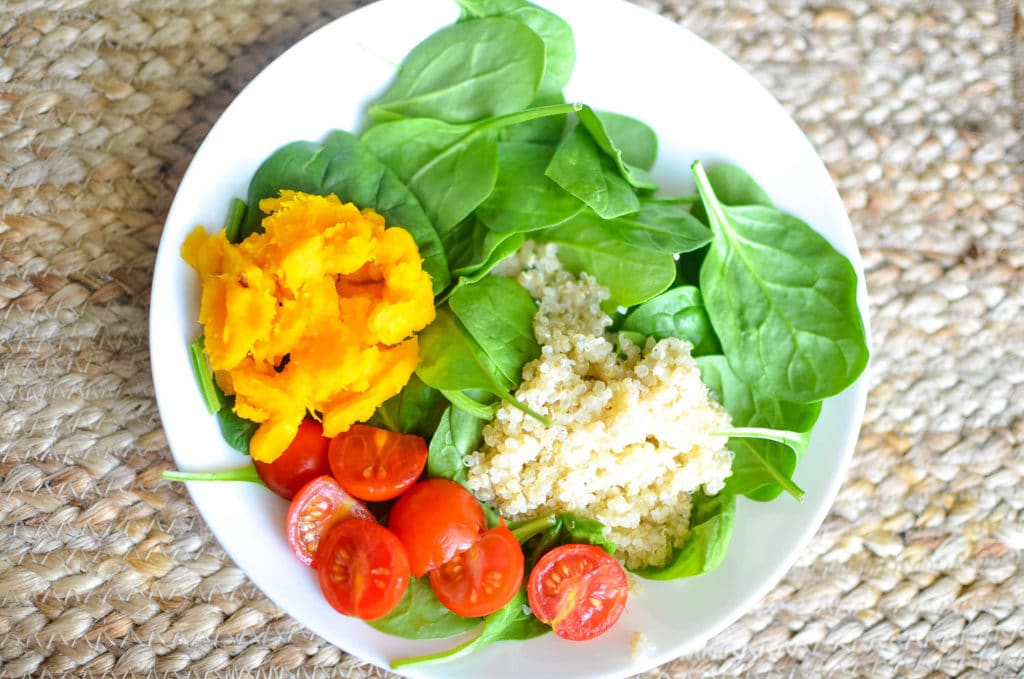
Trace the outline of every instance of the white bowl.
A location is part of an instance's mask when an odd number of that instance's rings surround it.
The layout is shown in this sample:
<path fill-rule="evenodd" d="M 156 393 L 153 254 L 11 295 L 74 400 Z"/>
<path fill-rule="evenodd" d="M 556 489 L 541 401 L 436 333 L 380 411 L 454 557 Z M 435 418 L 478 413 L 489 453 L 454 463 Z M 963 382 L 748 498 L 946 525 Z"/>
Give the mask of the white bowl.
<path fill-rule="evenodd" d="M 189 365 L 186 345 L 196 337 L 199 290 L 195 273 L 180 259 L 180 247 L 187 233 L 200 223 L 212 231 L 221 228 L 231 198 L 245 198 L 250 178 L 260 162 L 279 146 L 298 139 L 318 140 L 334 127 L 358 132 L 366 104 L 383 90 L 403 57 L 418 41 L 457 18 L 457 6 L 449 0 L 381 0 L 334 21 L 295 45 L 258 75 L 226 110 L 194 156 L 171 208 L 158 252 L 152 289 L 150 333 L 153 378 L 161 418 L 176 465 L 182 470 L 215 470 L 242 466 L 247 461 L 222 442 L 215 419 L 206 413 Z M 774 99 L 734 62 L 683 28 L 623 0 L 537 0 L 573 25 L 578 60 L 567 98 L 635 116 L 650 124 L 659 135 L 660 151 L 655 174 L 667 194 L 692 194 L 691 161 L 728 161 L 745 168 L 780 206 L 811 224 L 852 261 L 861 278 L 860 305 L 867 320 L 863 273 L 853 233 L 835 188 L 810 143 Z M 768 504 L 739 501 L 733 538 L 725 561 L 713 573 L 686 581 L 644 582 L 642 592 L 632 595 L 623 618 L 610 632 L 590 642 L 569 642 L 550 635 L 528 641 L 498 643 L 450 664 L 406 670 L 412 677 L 542 677 L 621 677 L 641 672 L 696 649 L 750 608 L 779 581 L 824 519 L 841 482 L 859 430 L 866 396 L 864 376 L 850 389 L 825 403 L 811 444 L 794 477 L 807 494 L 800 503 L 785 495 Z M 381 634 L 358 620 L 339 615 L 322 599 L 314 573 L 292 557 L 283 533 L 286 503 L 258 486 L 245 483 L 189 483 L 189 490 L 199 511 L 231 558 L 270 599 L 315 633 L 348 652 L 387 668 L 389 660 L 451 648 L 458 640 L 412 641 Z M 653 648 L 646 657 L 633 658 L 630 639 L 643 631 Z"/>

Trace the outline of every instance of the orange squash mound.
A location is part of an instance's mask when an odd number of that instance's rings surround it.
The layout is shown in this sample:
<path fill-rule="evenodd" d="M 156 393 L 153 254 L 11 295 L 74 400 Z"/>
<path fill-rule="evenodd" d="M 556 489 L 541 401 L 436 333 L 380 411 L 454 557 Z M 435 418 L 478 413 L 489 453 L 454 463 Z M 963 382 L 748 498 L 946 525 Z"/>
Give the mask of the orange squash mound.
<path fill-rule="evenodd" d="M 411 235 L 401 227 L 387 227 L 378 213 L 339 201 L 335 195 L 321 196 L 283 190 L 278 197 L 260 201 L 260 209 L 269 214 L 263 221 L 264 233 L 251 235 L 239 244 L 229 244 L 223 231 L 210 236 L 199 226 L 184 241 L 181 255 L 199 274 L 202 286 L 199 320 L 203 326 L 206 351 L 219 387 L 235 397 L 235 413 L 260 424 L 249 445 L 254 459 L 270 463 L 290 444 L 307 410 L 323 418 L 325 436 L 333 436 L 370 417 L 379 405 L 402 389 L 418 363 L 418 344 L 414 334 L 435 318 L 431 278 L 422 268 L 422 259 Z"/>

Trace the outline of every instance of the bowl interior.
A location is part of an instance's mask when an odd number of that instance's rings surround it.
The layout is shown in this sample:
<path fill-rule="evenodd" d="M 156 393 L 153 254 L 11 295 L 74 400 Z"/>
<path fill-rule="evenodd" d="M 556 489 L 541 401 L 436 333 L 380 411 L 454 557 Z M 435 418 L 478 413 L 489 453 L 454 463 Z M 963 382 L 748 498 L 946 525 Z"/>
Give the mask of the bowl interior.
<path fill-rule="evenodd" d="M 185 471 L 239 468 L 247 461 L 223 444 L 214 418 L 206 414 L 191 372 L 186 347 L 198 333 L 198 282 L 179 254 L 185 235 L 198 224 L 212 231 L 221 228 L 231 198 L 245 198 L 249 179 L 260 162 L 281 144 L 300 139 L 319 140 L 333 127 L 358 131 L 365 105 L 385 87 L 405 53 L 425 36 L 456 19 L 457 7 L 449 0 L 382 0 L 338 19 L 294 46 L 255 78 L 224 113 L 197 152 L 169 212 L 158 254 L 152 289 L 150 337 L 153 375 L 159 410 L 176 465 Z M 695 159 L 734 162 L 754 176 L 781 207 L 810 223 L 851 259 L 863 282 L 863 272 L 850 224 L 829 176 L 809 142 L 776 101 L 734 62 L 686 30 L 623 0 L 537 0 L 574 26 L 578 61 L 566 97 L 643 119 L 659 133 L 660 150 L 655 175 L 667 193 L 680 194 L 694 189 L 688 165 Z M 641 672 L 697 647 L 746 611 L 782 577 L 823 519 L 836 494 L 859 429 L 866 392 L 864 376 L 852 388 L 825 403 L 809 449 L 794 478 L 808 492 L 802 503 L 785 496 L 767 505 L 740 500 L 733 539 L 726 560 L 714 573 L 687 581 L 647 582 L 631 598 L 624 617 L 611 632 L 591 642 L 567 642 L 550 635 L 526 642 L 501 642 L 455 663 L 407 671 L 420 677 L 543 676 L 555 665 L 563 677 L 619 677 Z M 313 573 L 294 560 L 283 535 L 286 502 L 250 483 L 189 483 L 196 506 L 231 558 L 269 598 L 301 623 L 344 650 L 385 667 L 391 659 L 448 649 L 459 640 L 409 641 L 381 634 L 361 622 L 335 613 L 322 598 Z M 629 642 L 638 631 L 646 634 L 653 648 L 644 658 L 633 658 Z M 861 283 L 860 304 L 866 320 L 866 294 Z"/>

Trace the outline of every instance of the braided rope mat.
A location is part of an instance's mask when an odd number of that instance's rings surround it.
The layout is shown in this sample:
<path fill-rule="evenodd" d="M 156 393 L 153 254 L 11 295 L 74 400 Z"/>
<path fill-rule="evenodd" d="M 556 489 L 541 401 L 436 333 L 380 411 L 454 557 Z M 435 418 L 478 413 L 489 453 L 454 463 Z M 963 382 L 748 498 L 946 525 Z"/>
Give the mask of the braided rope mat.
<path fill-rule="evenodd" d="M 1024 3 L 995 0 L 640 0 L 705 37 L 752 71 L 783 103 L 811 138 L 834 176 L 856 229 L 868 273 L 875 346 L 870 401 L 857 454 L 834 508 L 804 556 L 763 602 L 700 650 L 644 677 L 783 675 L 810 676 L 1016 676 L 1024 664 L 1024 484 L 1024 153 Z M 0 511 L 0 676 L 222 674 L 389 676 L 342 653 L 288 618 L 256 590 L 211 537 L 180 486 L 158 480 L 171 462 L 153 399 L 146 334 L 149 282 L 163 218 L 191 155 L 218 115 L 251 76 L 298 38 L 359 4 L 344 0 L 292 3 L 285 0 L 10 0 L 0 4 Z"/>

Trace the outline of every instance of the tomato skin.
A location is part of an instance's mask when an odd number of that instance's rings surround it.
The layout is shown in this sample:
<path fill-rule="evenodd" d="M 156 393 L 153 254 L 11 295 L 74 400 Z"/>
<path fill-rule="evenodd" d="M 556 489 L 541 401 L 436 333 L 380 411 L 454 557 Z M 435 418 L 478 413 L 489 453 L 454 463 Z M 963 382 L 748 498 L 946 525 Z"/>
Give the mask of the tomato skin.
<path fill-rule="evenodd" d="M 503 525 L 485 531 L 476 543 L 430 572 L 429 576 L 432 587 L 440 602 L 452 612 L 465 617 L 478 617 L 487 615 L 500 609 L 514 597 L 522 584 L 524 573 L 524 558 L 520 545 L 511 531 Z"/>
<path fill-rule="evenodd" d="M 480 537 L 486 526 L 486 520 L 482 509 L 473 495 L 458 483 L 447 479 L 428 479 L 417 483 L 397 499 L 390 512 L 388 525 L 406 547 L 413 576 L 418 577 L 448 561 L 456 554 L 470 548 Z"/>
<path fill-rule="evenodd" d="M 293 552 L 301 562 L 308 566 L 315 567 L 316 553 L 323 538 L 333 526 L 341 521 L 352 518 L 373 519 L 372 515 L 363 503 L 350 496 L 331 476 L 320 476 L 305 484 L 294 497 L 289 507 L 286 519 L 286 537 Z"/>
<path fill-rule="evenodd" d="M 403 434 L 361 424 L 353 424 L 349 430 L 330 440 L 329 463 L 332 474 L 349 493 L 360 499 L 370 501 L 384 501 L 397 497 L 410 487 L 418 480 L 426 465 L 428 451 L 426 441 L 418 436 Z"/>
<path fill-rule="evenodd" d="M 292 499 L 299 490 L 312 479 L 331 473 L 328 458 L 330 439 L 323 436 L 322 425 L 311 417 L 307 416 L 300 424 L 296 436 L 286 450 L 275 460 L 270 463 L 253 460 L 258 474 L 271 491 L 286 499 Z"/>
<path fill-rule="evenodd" d="M 325 538 L 318 553 L 317 566 L 319 584 L 328 603 L 339 612 L 367 620 L 378 618 L 390 612 L 400 601 L 408 585 L 410 570 L 405 548 L 393 533 L 371 519 L 353 518 L 335 524 Z"/>
<path fill-rule="evenodd" d="M 615 624 L 622 615 L 628 595 L 628 584 L 625 571 L 615 559 L 601 548 L 587 544 L 567 544 L 554 548 L 542 557 L 531 572 L 527 585 L 527 596 L 530 607 L 538 619 L 551 625 L 558 636 L 571 640 L 586 640 L 599 636 Z"/>

